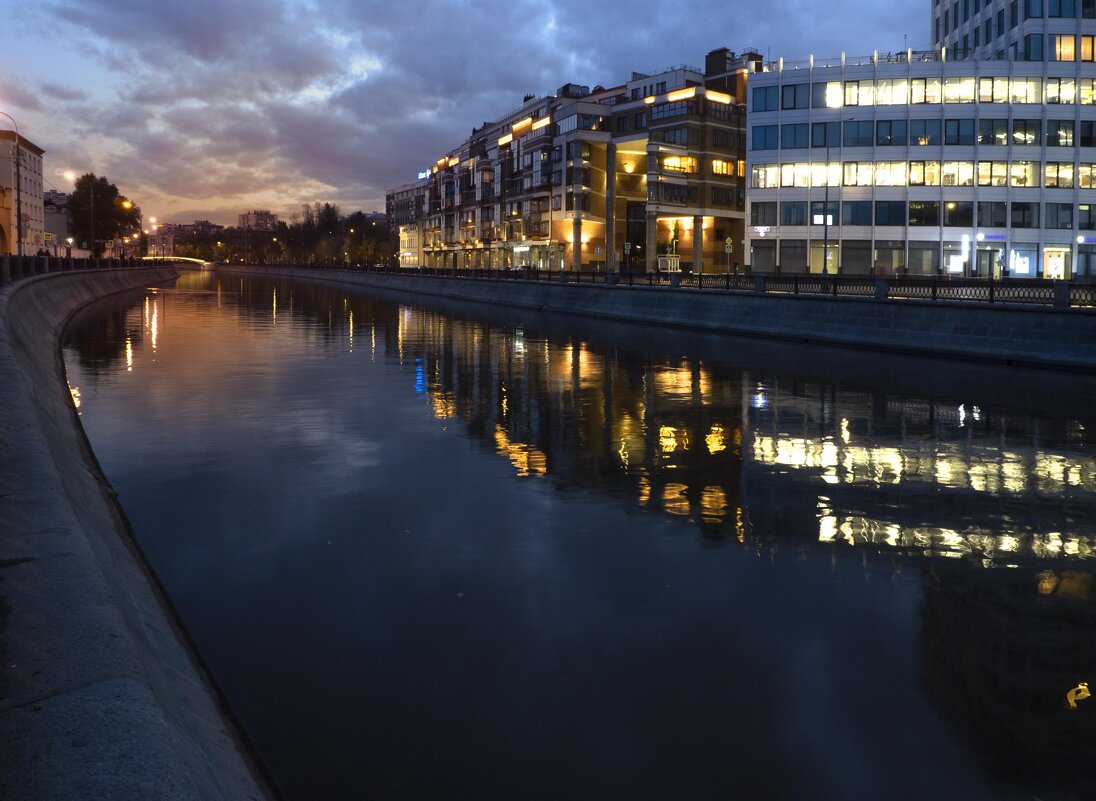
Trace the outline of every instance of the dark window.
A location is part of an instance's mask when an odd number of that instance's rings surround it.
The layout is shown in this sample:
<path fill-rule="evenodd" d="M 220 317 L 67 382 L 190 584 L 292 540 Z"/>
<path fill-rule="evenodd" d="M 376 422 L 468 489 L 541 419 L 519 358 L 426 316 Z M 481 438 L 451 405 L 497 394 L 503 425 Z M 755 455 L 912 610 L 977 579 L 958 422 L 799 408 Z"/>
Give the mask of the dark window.
<path fill-rule="evenodd" d="M 1045 206 L 1045 227 L 1049 229 L 1066 230 L 1072 230 L 1073 226 L 1073 205 L 1070 203 L 1047 203 Z"/>
<path fill-rule="evenodd" d="M 1027 34 L 1024 39 L 1023 60 L 1030 61 L 1043 61 L 1043 34 Z"/>
<path fill-rule="evenodd" d="M 753 112 L 778 110 L 778 87 L 774 86 L 770 87 L 755 87 L 753 93 L 753 105 L 750 111 Z"/>
<path fill-rule="evenodd" d="M 781 149 L 787 149 L 806 148 L 810 145 L 808 135 L 809 127 L 807 123 L 796 123 L 794 124 L 785 124 L 781 126 Z"/>
<path fill-rule="evenodd" d="M 998 11 L 996 19 L 997 19 L 997 36 L 999 37 L 1003 35 L 1005 31 L 1004 16 L 1004 8 Z"/>
<path fill-rule="evenodd" d="M 910 121 L 910 133 L 909 140 L 912 145 L 937 145 L 941 144 L 941 122 L 937 119 L 914 119 Z"/>
<path fill-rule="evenodd" d="M 641 129 L 646 128 L 647 122 L 647 115 L 645 111 L 643 112 L 639 112 L 634 115 L 634 125 L 635 129 Z"/>
<path fill-rule="evenodd" d="M 1013 202 L 1011 205 L 1011 228 L 1039 228 L 1039 204 L 1028 202 Z"/>
<path fill-rule="evenodd" d="M 1080 204 L 1078 208 L 1078 229 L 1083 230 L 1096 230 L 1096 205 L 1092 204 Z"/>
<path fill-rule="evenodd" d="M 735 190 L 730 188 L 712 187 L 712 203 L 716 205 L 731 206 L 735 205 Z M 724 238 L 717 234 L 717 239 Z"/>
<path fill-rule="evenodd" d="M 937 201 L 909 201 L 909 213 L 908 217 L 910 226 L 938 226 L 940 222 L 940 203 Z"/>
<path fill-rule="evenodd" d="M 906 206 L 905 201 L 876 201 L 875 206 L 875 217 L 876 225 L 883 225 L 904 226 L 906 223 Z"/>
<path fill-rule="evenodd" d="M 841 207 L 841 225 L 862 225 L 866 226 L 872 224 L 872 205 L 871 201 L 844 201 Z"/>
<path fill-rule="evenodd" d="M 1043 16 L 1043 4 L 1042 0 L 1024 0 L 1025 19 L 1042 18 Z"/>
<path fill-rule="evenodd" d="M 949 119 L 945 121 L 945 144 L 950 145 L 974 145 L 974 132 L 975 120 L 971 119 Z"/>
<path fill-rule="evenodd" d="M 765 125 L 763 126 L 753 126 L 752 131 L 752 150 L 765 150 L 778 148 L 778 125 Z"/>
<path fill-rule="evenodd" d="M 812 124 L 811 136 L 812 138 L 811 147 L 831 147 L 840 145 L 840 122 L 822 122 Z"/>
<path fill-rule="evenodd" d="M 1079 129 L 1078 146 L 1083 147 L 1096 147 L 1096 123 L 1090 120 L 1081 120 Z"/>
<path fill-rule="evenodd" d="M 946 201 L 943 208 L 944 214 L 944 226 L 973 228 L 974 213 L 973 202 L 968 202 Z"/>
<path fill-rule="evenodd" d="M 1090 19 L 1096 18 L 1096 0 L 1081 0 L 1081 18 Z"/>
<path fill-rule="evenodd" d="M 792 201 L 780 203 L 780 224 L 789 226 L 796 225 L 807 225 L 807 212 L 806 201 Z"/>
<path fill-rule="evenodd" d="M 800 84 L 790 84 L 782 86 L 782 92 L 781 107 L 784 109 L 804 109 L 809 108 L 810 98 L 810 85 L 805 83 Z"/>
<path fill-rule="evenodd" d="M 1004 146 L 1008 144 L 1008 123 L 1007 119 L 991 119 L 981 119 L 978 123 L 978 144 L 983 145 L 995 145 Z"/>
<path fill-rule="evenodd" d="M 983 201 L 977 204 L 978 218 L 978 226 L 983 227 L 1005 228 L 1007 224 L 1006 216 L 1007 210 L 1007 203 L 994 201 L 990 202 Z"/>
<path fill-rule="evenodd" d="M 905 145 L 907 140 L 907 124 L 906 120 L 881 120 L 876 123 L 876 144 L 880 146 Z"/>
<path fill-rule="evenodd" d="M 844 124 L 843 141 L 843 145 L 847 147 L 858 146 L 871 146 L 873 141 L 873 125 L 871 121 L 846 121 Z"/>
<path fill-rule="evenodd" d="M 1018 0 L 1012 0 L 1010 7 L 1010 28 L 1014 28 L 1018 26 L 1019 20 L 1019 15 Z"/>
<path fill-rule="evenodd" d="M 777 216 L 777 206 L 776 202 L 753 202 L 751 205 L 751 224 L 756 226 L 765 225 L 775 225 Z"/>

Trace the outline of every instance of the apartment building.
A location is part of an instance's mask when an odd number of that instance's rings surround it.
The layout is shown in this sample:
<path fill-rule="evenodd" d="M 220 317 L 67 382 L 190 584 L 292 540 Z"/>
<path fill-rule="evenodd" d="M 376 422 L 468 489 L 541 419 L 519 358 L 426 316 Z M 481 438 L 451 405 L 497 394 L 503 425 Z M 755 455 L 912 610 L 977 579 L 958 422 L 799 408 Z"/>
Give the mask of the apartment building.
<path fill-rule="evenodd" d="M 0 130 L 0 253 L 9 254 L 35 255 L 45 244 L 45 217 L 43 193 L 43 160 L 44 150 L 22 136 L 18 136 L 14 131 Z M 22 220 L 22 247 L 19 246 L 19 215 L 20 209 Z"/>
<path fill-rule="evenodd" d="M 277 215 L 268 210 L 254 210 L 249 212 L 238 215 L 238 227 L 242 229 L 248 229 L 266 231 L 270 231 L 274 230 L 278 219 Z"/>
<path fill-rule="evenodd" d="M 389 225 L 400 232 L 402 266 L 528 268 L 544 270 L 655 270 L 659 254 L 678 254 L 682 269 L 712 272 L 734 269 L 735 254 L 741 254 L 745 216 L 745 129 L 746 79 L 761 57 L 718 49 L 708 54 L 704 68 L 681 66 L 649 73 L 633 73 L 629 81 L 609 88 L 567 84 L 551 95 L 526 97 L 520 107 L 479 127 L 462 143 L 420 172 L 417 181 L 392 190 L 388 196 Z"/>

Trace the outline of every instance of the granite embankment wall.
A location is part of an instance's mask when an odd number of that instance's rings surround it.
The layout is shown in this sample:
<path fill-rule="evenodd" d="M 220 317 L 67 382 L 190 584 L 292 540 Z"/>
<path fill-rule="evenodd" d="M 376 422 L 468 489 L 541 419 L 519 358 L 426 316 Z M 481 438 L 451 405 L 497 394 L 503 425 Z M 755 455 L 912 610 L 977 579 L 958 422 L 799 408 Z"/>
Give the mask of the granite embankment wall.
<path fill-rule="evenodd" d="M 600 318 L 764 337 L 796 342 L 836 345 L 1027 366 L 1096 371 L 1096 309 L 1034 307 L 1030 305 L 952 301 L 879 300 L 859 297 L 763 294 L 638 286 L 575 285 L 562 282 L 476 279 L 259 267 L 218 268 L 255 274 L 300 277 L 352 285 L 381 287 L 414 295 L 432 295 L 498 305 L 503 304 L 549 312 L 587 315 Z"/>
<path fill-rule="evenodd" d="M 161 268 L 69 272 L 37 276 L 6 286 L 0 293 L 0 798 L 16 800 L 129 799 L 268 799 L 264 787 L 131 538 L 124 519 L 83 435 L 65 381 L 59 343 L 66 322 L 77 309 L 100 297 L 174 279 L 175 269 Z"/>

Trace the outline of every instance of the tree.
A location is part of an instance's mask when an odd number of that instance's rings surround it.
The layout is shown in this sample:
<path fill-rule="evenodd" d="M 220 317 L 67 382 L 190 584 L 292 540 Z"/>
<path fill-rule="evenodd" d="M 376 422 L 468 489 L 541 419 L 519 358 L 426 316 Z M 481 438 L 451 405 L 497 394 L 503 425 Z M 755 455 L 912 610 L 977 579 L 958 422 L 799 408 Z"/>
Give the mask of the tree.
<path fill-rule="evenodd" d="M 76 240 L 89 245 L 96 257 L 102 250 L 96 244 L 140 231 L 141 213 L 139 208 L 126 197 L 120 194 L 118 188 L 104 177 L 88 173 L 78 178 L 68 204 L 69 228 Z"/>

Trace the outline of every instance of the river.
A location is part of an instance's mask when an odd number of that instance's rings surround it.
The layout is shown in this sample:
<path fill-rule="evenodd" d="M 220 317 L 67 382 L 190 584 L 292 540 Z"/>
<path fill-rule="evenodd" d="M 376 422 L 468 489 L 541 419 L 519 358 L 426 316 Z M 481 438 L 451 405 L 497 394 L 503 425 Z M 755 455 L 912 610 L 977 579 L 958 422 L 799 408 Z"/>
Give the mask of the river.
<path fill-rule="evenodd" d="M 68 378 L 83 425 L 142 547 L 221 688 L 289 799 L 925 799 L 1082 799 L 1096 783 L 1096 701 L 1068 691 L 1096 678 L 1096 385 L 1088 378 L 714 336 L 228 274 L 191 272 L 176 284 L 98 303 L 74 318 L 63 345 Z"/>

